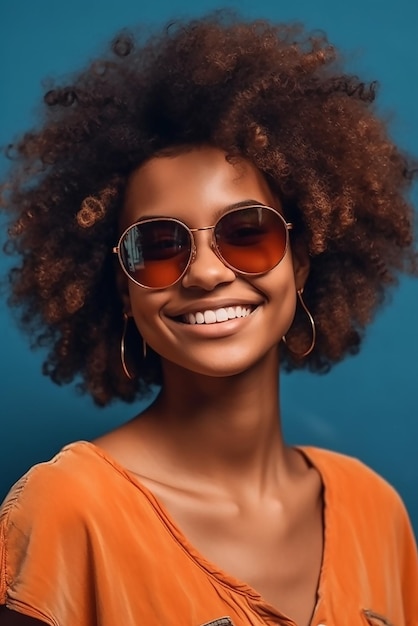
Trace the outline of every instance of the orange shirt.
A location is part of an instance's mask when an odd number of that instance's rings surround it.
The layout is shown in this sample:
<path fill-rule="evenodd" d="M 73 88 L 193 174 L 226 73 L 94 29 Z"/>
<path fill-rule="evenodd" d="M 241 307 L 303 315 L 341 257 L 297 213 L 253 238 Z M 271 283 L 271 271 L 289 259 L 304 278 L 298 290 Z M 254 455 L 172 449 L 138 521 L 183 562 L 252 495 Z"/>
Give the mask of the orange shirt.
<path fill-rule="evenodd" d="M 87 442 L 77 442 L 66 447 L 49 462 L 36 465 L 12 488 L 0 511 L 0 604 L 55 626 L 235 626 L 295 625 L 292 621 L 269 604 L 252 588 L 216 567 L 195 550 L 157 500 L 137 479 L 96 446 Z M 314 448 L 300 448 L 322 475 L 325 498 L 325 544 L 316 611 L 312 622 L 313 626 L 416 626 L 418 622 L 418 569 L 416 548 L 407 515 L 399 496 L 384 480 L 358 461 L 342 455 Z"/>

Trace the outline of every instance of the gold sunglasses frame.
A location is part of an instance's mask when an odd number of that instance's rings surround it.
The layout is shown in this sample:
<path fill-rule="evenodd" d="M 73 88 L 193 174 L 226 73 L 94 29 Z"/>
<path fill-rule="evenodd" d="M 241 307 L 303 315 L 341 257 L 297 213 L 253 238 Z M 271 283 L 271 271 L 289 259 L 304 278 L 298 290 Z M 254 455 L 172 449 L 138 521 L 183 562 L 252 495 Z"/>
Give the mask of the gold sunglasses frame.
<path fill-rule="evenodd" d="M 124 230 L 119 238 L 117 245 L 112 248 L 112 253 L 118 256 L 119 263 L 123 271 L 133 283 L 147 290 L 156 290 L 165 289 L 174 285 L 181 280 L 193 262 L 196 256 L 196 248 L 195 239 L 192 233 L 208 230 L 212 230 L 211 249 L 221 261 L 224 265 L 239 275 L 250 276 L 259 276 L 265 274 L 279 265 L 286 255 L 289 245 L 289 231 L 293 229 L 293 224 L 286 221 L 282 214 L 276 209 L 267 205 L 259 204 L 242 206 L 231 209 L 220 216 L 217 220 L 214 225 L 200 228 L 191 228 L 182 221 L 174 217 L 164 217 L 146 218 L 133 223 Z M 126 269 L 122 260 L 121 249 L 122 242 L 127 233 L 134 227 L 140 224 L 144 224 L 160 220 L 171 221 L 181 225 L 190 235 L 191 246 L 189 259 L 181 275 L 173 282 L 163 287 L 153 287 L 142 284 L 133 278 Z M 238 269 L 227 262 L 223 257 L 217 245 L 214 232 L 216 227 L 223 218 L 228 215 L 234 212 L 260 208 L 269 210 L 275 213 L 282 221 L 285 227 L 286 235 L 286 245 L 282 256 L 277 263 L 267 270 L 262 272 L 245 272 Z"/>

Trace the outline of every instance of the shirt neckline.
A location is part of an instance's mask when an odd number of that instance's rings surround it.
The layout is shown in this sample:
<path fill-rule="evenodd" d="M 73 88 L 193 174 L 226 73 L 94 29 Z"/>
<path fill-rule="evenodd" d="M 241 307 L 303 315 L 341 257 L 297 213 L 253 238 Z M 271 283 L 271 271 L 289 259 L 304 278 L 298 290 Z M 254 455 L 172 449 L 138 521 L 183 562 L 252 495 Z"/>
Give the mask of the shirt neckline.
<path fill-rule="evenodd" d="M 283 613 L 275 606 L 266 601 L 260 593 L 248 584 L 228 573 L 209 560 L 191 543 L 164 506 L 148 487 L 144 485 L 135 473 L 125 468 L 104 449 L 90 441 L 81 440 L 66 445 L 61 451 L 71 450 L 76 452 L 78 448 L 86 448 L 96 456 L 104 460 L 116 471 L 121 474 L 143 494 L 162 523 L 173 539 L 193 561 L 197 566 L 211 576 L 215 577 L 218 582 L 232 590 L 250 598 L 252 604 L 270 616 L 272 615 L 280 617 L 284 626 L 296 626 L 295 622 Z M 311 466 L 316 469 L 321 479 L 323 494 L 323 554 L 316 595 L 317 601 L 311 619 L 312 624 L 325 595 L 325 590 L 330 549 L 330 528 L 332 524 L 330 513 L 332 509 L 329 505 L 332 491 L 327 473 L 317 454 L 318 449 L 307 446 L 294 446 Z"/>

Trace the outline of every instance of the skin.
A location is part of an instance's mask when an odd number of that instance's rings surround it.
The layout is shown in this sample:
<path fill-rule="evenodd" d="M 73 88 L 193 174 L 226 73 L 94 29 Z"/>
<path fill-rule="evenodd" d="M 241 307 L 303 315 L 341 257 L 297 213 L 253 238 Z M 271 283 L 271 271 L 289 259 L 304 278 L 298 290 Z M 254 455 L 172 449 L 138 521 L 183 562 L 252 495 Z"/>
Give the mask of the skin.
<path fill-rule="evenodd" d="M 260 277 L 240 276 L 224 265 L 210 247 L 211 235 L 208 230 L 195 233 L 196 257 L 183 278 L 170 288 L 152 291 L 137 286 L 120 271 L 118 278 L 125 311 L 132 316 L 144 340 L 161 356 L 164 382 L 160 396 L 146 411 L 118 429 L 94 441 L 130 471 L 135 473 L 160 501 L 179 528 L 201 554 L 229 574 L 251 585 L 271 604 L 303 626 L 310 624 L 315 605 L 323 551 L 323 506 L 321 478 L 299 452 L 286 446 L 282 436 L 278 392 L 280 339 L 290 328 L 296 307 L 296 289 L 302 289 L 310 269 L 307 254 L 301 245 L 289 249 L 280 264 Z M 174 156 L 153 158 L 133 173 L 128 185 L 120 223 L 121 231 L 143 216 L 176 216 L 194 229 L 209 226 L 232 204 L 248 200 L 281 209 L 262 174 L 247 160 L 228 163 L 223 152 L 211 147 L 200 147 Z M 187 325 L 178 320 L 180 314 L 246 303 L 255 309 L 250 316 L 210 325 Z M 0 617 L 0 624 L 13 624 Z"/>

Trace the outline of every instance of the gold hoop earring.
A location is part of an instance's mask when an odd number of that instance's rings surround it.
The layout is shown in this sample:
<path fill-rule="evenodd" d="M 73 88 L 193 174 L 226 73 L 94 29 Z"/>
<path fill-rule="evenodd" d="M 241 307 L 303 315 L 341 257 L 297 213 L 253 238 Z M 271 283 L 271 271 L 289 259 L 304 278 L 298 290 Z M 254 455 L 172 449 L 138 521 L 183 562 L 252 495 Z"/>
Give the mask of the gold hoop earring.
<path fill-rule="evenodd" d="M 144 362 L 147 356 L 147 344 L 145 340 L 143 339 L 142 338 L 143 350 L 143 356 Z"/>
<path fill-rule="evenodd" d="M 309 355 L 313 350 L 315 346 L 316 340 L 316 326 L 313 317 L 310 312 L 305 303 L 302 296 L 303 292 L 303 289 L 299 289 L 297 292 L 298 298 L 301 305 L 305 312 L 308 317 L 311 326 L 312 338 L 311 343 L 307 350 L 302 353 L 297 353 L 290 349 L 287 345 L 287 341 L 285 336 L 281 337 L 283 341 L 288 348 L 289 352 L 297 359 L 301 359 Z"/>
<path fill-rule="evenodd" d="M 120 354 L 122 366 L 124 372 L 128 379 L 133 380 L 134 377 L 129 370 L 126 363 L 125 356 L 125 343 L 127 328 L 129 320 L 129 316 L 124 312 L 123 316 L 124 320 L 124 324 L 123 329 L 120 345 Z"/>

